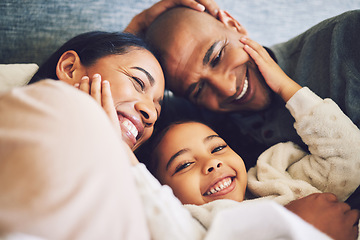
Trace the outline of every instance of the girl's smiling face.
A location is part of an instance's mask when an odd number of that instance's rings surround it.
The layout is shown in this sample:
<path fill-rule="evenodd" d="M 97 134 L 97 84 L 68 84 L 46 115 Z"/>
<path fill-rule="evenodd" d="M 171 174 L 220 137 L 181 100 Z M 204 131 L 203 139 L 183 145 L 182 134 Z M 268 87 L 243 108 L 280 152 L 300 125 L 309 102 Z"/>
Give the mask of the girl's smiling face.
<path fill-rule="evenodd" d="M 155 149 L 153 158 L 158 164 L 156 175 L 162 183 L 170 186 L 175 194 L 183 204 L 192 204 L 201 205 L 219 199 L 231 199 L 237 201 L 243 201 L 247 184 L 247 174 L 243 160 L 227 145 L 225 141 L 221 138 L 210 128 L 202 123 L 194 122 L 186 122 L 172 125 L 167 131 Z"/>
<path fill-rule="evenodd" d="M 103 80 L 110 81 L 111 91 L 121 128 L 123 140 L 134 150 L 152 135 L 154 124 L 158 118 L 161 110 L 161 104 L 164 92 L 164 79 L 162 70 L 156 58 L 147 50 L 136 48 L 132 48 L 129 52 L 119 55 L 109 55 L 99 59 L 96 63 L 91 66 L 86 68 L 84 75 L 91 76 L 95 74 L 100 74 Z"/>

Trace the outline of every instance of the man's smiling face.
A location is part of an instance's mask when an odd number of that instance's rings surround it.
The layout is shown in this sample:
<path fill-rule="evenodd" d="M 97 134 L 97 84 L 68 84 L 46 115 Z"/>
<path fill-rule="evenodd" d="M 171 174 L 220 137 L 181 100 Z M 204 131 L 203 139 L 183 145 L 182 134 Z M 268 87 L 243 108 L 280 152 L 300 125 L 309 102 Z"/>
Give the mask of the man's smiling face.
<path fill-rule="evenodd" d="M 229 15 L 225 12 L 219 12 L 219 21 L 206 13 L 197 12 L 189 9 L 176 9 L 176 14 L 173 14 L 174 18 L 177 16 L 183 20 L 179 21 L 173 21 L 172 24 L 176 24 L 167 34 L 166 42 L 162 42 L 161 52 L 163 60 L 162 63 L 166 72 L 166 83 L 168 88 L 178 95 L 183 96 L 198 105 L 214 111 L 226 112 L 254 110 L 260 110 L 266 107 L 270 101 L 270 91 L 254 62 L 244 50 L 244 45 L 240 42 L 240 38 L 247 34 L 246 30 Z"/>

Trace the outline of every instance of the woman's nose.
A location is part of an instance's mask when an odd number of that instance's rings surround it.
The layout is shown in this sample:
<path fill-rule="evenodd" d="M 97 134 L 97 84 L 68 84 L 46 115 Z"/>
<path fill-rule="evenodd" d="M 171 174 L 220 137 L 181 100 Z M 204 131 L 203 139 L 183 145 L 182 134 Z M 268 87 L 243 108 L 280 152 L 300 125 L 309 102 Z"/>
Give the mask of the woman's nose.
<path fill-rule="evenodd" d="M 219 168 L 221 168 L 223 164 L 222 163 L 221 161 L 214 159 L 213 159 L 209 161 L 204 170 L 205 170 L 205 174 L 208 174 L 212 172 L 216 172 Z"/>
<path fill-rule="evenodd" d="M 154 103 L 149 101 L 140 101 L 135 104 L 135 108 L 140 114 L 142 120 L 145 125 L 145 127 L 148 126 L 153 126 L 157 120 L 158 114 L 155 107 Z"/>

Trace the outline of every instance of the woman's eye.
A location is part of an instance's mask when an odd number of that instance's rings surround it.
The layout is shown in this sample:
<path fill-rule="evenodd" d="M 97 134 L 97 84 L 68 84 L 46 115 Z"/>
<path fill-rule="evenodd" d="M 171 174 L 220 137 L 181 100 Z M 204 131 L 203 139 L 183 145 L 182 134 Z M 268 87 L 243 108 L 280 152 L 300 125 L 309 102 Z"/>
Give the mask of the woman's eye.
<path fill-rule="evenodd" d="M 135 82 L 140 88 L 142 92 L 143 90 L 144 92 L 145 86 L 145 85 L 143 81 L 139 78 L 133 76 L 131 77 Z"/>
<path fill-rule="evenodd" d="M 211 151 L 211 153 L 215 153 L 218 152 L 227 147 L 227 145 L 222 145 L 220 146 L 219 146 L 215 148 Z"/>
<path fill-rule="evenodd" d="M 188 162 L 183 164 L 182 164 L 178 166 L 175 170 L 175 174 L 176 173 L 188 167 L 192 164 L 192 162 Z"/>

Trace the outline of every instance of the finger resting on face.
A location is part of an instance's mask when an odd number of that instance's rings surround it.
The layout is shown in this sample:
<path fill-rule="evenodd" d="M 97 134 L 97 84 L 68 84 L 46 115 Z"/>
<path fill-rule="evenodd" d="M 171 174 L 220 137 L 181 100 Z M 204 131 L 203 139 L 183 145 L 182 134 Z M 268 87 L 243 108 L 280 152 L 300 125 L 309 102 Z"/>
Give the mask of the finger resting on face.
<path fill-rule="evenodd" d="M 82 78 L 79 85 L 79 89 L 84 92 L 88 94 L 89 94 L 90 89 L 89 80 L 90 82 L 89 77 L 85 76 L 83 77 Z"/>
<path fill-rule="evenodd" d="M 103 80 L 101 86 L 102 84 L 102 90 L 101 88 L 102 94 L 101 93 L 102 106 L 103 108 L 109 117 L 111 121 L 112 121 L 116 128 L 120 128 L 116 111 L 112 97 L 111 91 L 110 84 L 107 80 Z"/>
<path fill-rule="evenodd" d="M 101 76 L 99 74 L 95 74 L 91 80 L 90 89 L 90 94 L 100 105 L 101 103 Z"/>
<path fill-rule="evenodd" d="M 104 80 L 103 82 L 102 80 L 101 91 L 102 105 L 112 105 L 113 107 L 113 101 L 111 92 L 110 83 L 106 80 Z"/>

